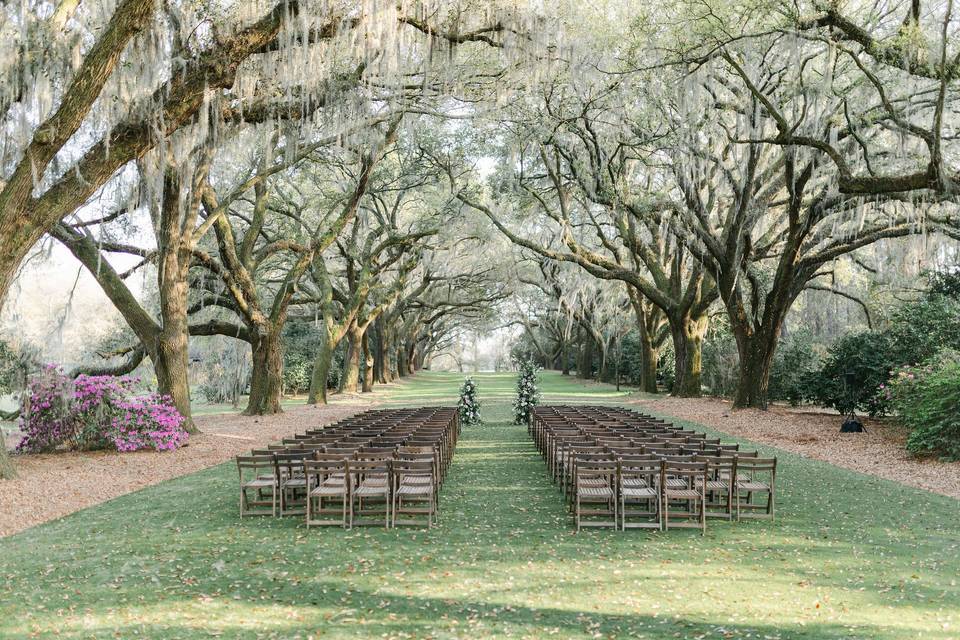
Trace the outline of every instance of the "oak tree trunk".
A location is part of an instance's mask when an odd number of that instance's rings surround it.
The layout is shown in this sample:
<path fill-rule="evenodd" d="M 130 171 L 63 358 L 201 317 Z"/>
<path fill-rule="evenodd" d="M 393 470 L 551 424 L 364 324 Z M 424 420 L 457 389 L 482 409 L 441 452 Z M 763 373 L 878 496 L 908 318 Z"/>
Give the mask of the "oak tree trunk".
<path fill-rule="evenodd" d="M 168 177 L 166 181 L 176 183 L 176 188 L 165 194 L 164 209 L 160 231 L 160 247 L 161 255 L 158 282 L 160 294 L 161 327 L 154 347 L 149 350 L 157 378 L 159 392 L 170 397 L 177 410 L 184 418 L 184 428 L 191 433 L 198 432 L 192 420 L 189 380 L 188 276 L 190 256 L 184 242 L 177 209 L 179 193 L 179 181 Z"/>
<path fill-rule="evenodd" d="M 691 318 L 688 314 L 678 318 L 670 318 L 670 325 L 675 351 L 675 381 L 672 395 L 679 397 L 700 397 L 702 393 L 701 386 L 702 358 L 702 343 L 708 324 L 706 315 L 696 318 Z"/>
<path fill-rule="evenodd" d="M 594 339 L 588 334 L 584 334 L 580 350 L 577 368 L 577 377 L 583 379 L 591 379 L 592 377 L 594 354 L 596 345 Z"/>
<path fill-rule="evenodd" d="M 267 330 L 254 332 L 251 344 L 253 361 L 248 404 L 243 415 L 268 415 L 282 413 L 281 400 L 283 368 L 282 350 L 279 331 L 271 327 Z"/>
<path fill-rule="evenodd" d="M 746 356 L 741 356 L 739 371 L 739 379 L 734 404 L 734 408 L 752 408 L 767 409 L 770 373 L 772 366 L 774 351 L 751 345 Z"/>
<path fill-rule="evenodd" d="M 188 372 L 188 356 L 186 346 L 187 338 L 185 333 L 178 336 L 161 337 L 156 353 L 156 359 L 152 359 L 157 379 L 159 393 L 170 397 L 174 405 L 184 419 L 183 427 L 190 433 L 195 433 L 199 432 L 192 420 L 190 392 Z"/>
<path fill-rule="evenodd" d="M 362 347 L 361 343 L 362 335 L 358 327 L 352 325 L 347 333 L 347 338 L 348 342 L 339 389 L 340 392 L 355 393 L 359 391 L 360 385 L 359 377 L 360 373 L 360 360 Z"/>
<path fill-rule="evenodd" d="M 387 342 L 381 320 L 378 318 L 376 325 L 376 334 L 374 342 L 374 369 L 375 381 L 380 384 L 387 384 L 389 381 L 389 373 L 387 364 L 388 356 Z"/>
<path fill-rule="evenodd" d="M 335 347 L 326 321 L 322 325 L 320 344 L 315 357 L 307 403 L 324 405 L 328 403 L 327 393 L 329 374 L 332 364 Z"/>
<path fill-rule="evenodd" d="M 364 365 L 362 384 L 362 392 L 372 392 L 374 383 L 374 378 L 375 374 L 374 367 L 374 357 L 370 347 L 369 330 L 363 332 L 361 339 L 361 343 Z"/>
<path fill-rule="evenodd" d="M 784 320 L 790 304 L 778 301 L 767 301 L 771 307 L 765 310 L 763 322 L 756 330 L 748 324 L 737 324 L 732 327 L 737 342 L 739 359 L 739 378 L 733 407 L 738 408 L 753 408 L 766 409 L 768 405 L 769 382 L 771 369 Z"/>
<path fill-rule="evenodd" d="M 7 449 L 5 440 L 0 439 L 0 479 L 12 479 L 16 477 L 16 471 Z"/>
<path fill-rule="evenodd" d="M 406 355 L 405 366 L 408 374 L 413 375 L 417 369 L 417 347 L 415 342 L 411 341 Z"/>
<path fill-rule="evenodd" d="M 640 381 L 639 379 L 640 390 L 647 393 L 657 393 L 657 372 L 658 352 L 646 331 L 641 330 L 639 333 L 640 339 L 639 349 L 640 353 Z"/>

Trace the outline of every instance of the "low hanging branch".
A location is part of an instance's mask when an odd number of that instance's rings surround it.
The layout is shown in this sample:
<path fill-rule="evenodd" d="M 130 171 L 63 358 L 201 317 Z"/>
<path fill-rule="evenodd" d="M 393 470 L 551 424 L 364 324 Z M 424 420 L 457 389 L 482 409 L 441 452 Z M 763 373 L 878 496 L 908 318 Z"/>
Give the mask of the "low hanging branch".
<path fill-rule="evenodd" d="M 129 374 L 137 368 L 145 359 L 147 354 L 142 345 L 138 344 L 130 349 L 122 362 L 114 365 L 91 365 L 79 366 L 75 368 L 68 374 L 70 378 L 75 378 L 81 375 L 94 376 L 120 376 Z"/>
<path fill-rule="evenodd" d="M 857 304 L 863 311 L 869 330 L 873 331 L 872 317 L 868 306 L 861 298 L 845 292 L 834 287 L 812 283 L 808 283 L 804 289 L 828 292 L 832 294 L 849 300 Z"/>

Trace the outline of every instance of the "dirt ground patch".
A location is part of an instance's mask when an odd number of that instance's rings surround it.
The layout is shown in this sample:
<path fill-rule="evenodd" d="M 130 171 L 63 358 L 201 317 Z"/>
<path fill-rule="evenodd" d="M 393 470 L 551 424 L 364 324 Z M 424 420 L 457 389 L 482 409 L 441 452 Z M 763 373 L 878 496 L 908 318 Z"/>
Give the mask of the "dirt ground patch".
<path fill-rule="evenodd" d="M 307 429 L 327 424 L 370 407 L 370 401 L 356 399 L 323 407 L 300 406 L 289 408 L 281 415 L 265 417 L 248 417 L 232 414 L 197 416 L 195 421 L 201 433 L 190 437 L 189 445 L 173 452 L 144 451 L 129 453 L 106 452 L 78 452 L 13 456 L 19 477 L 12 480 L 0 480 L 0 537 L 5 536 L 159 482 L 213 466 L 251 449 Z"/>
<path fill-rule="evenodd" d="M 868 432 L 840 434 L 839 427 L 842 420 L 839 415 L 809 409 L 774 406 L 767 411 L 751 410 L 732 410 L 730 402 L 716 399 L 662 398 L 636 400 L 637 408 L 699 423 L 729 434 L 797 453 L 803 456 L 960 499 L 960 464 L 917 459 L 905 450 L 906 432 L 897 426 L 875 420 L 863 419 Z"/>

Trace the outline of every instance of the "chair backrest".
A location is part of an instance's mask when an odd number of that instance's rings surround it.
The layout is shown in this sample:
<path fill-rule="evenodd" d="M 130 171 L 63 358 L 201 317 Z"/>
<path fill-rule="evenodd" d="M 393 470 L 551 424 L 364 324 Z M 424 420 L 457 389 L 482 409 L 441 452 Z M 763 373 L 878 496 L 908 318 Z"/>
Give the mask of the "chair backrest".
<path fill-rule="evenodd" d="M 273 457 L 274 458 L 275 468 L 278 477 L 284 472 L 289 475 L 299 475 L 302 471 L 304 459 L 313 459 L 314 450 L 290 450 L 283 452 L 276 452 Z"/>
<path fill-rule="evenodd" d="M 433 455 L 435 451 L 435 447 L 433 446 L 420 445 L 418 446 L 405 445 L 397 447 L 397 455 L 420 454 L 428 454 Z"/>
<path fill-rule="evenodd" d="M 641 446 L 607 446 L 608 450 L 613 454 L 617 456 L 645 455 L 644 448 Z"/>
<path fill-rule="evenodd" d="M 606 447 L 593 445 L 589 446 L 580 445 L 576 445 L 569 448 L 570 456 L 578 457 L 593 454 L 600 454 L 606 457 L 611 457 Z"/>
<path fill-rule="evenodd" d="M 323 452 L 327 454 L 336 455 L 342 457 L 352 457 L 356 453 L 359 448 L 358 446 L 348 446 L 346 447 L 337 445 L 339 446 L 325 447 Z"/>
<path fill-rule="evenodd" d="M 661 459 L 655 455 L 642 453 L 630 453 L 626 454 L 618 454 L 617 457 L 620 460 L 630 462 L 642 462 L 651 461 L 656 462 L 658 467 Z"/>
<path fill-rule="evenodd" d="M 428 475 L 432 478 L 435 478 L 435 470 L 433 461 L 429 460 L 415 459 L 407 457 L 399 457 L 394 460 L 390 466 L 391 471 L 395 476 L 407 474 L 414 475 Z"/>
<path fill-rule="evenodd" d="M 677 446 L 660 445 L 655 447 L 651 446 L 644 446 L 645 453 L 650 453 L 661 457 L 666 456 L 673 456 L 680 455 L 681 447 Z"/>
<path fill-rule="evenodd" d="M 616 478 L 619 468 L 618 462 L 613 458 L 605 460 L 580 460 L 576 462 L 574 474 L 577 479 L 592 478 L 605 478 L 612 481 Z"/>
<path fill-rule="evenodd" d="M 693 459 L 697 462 L 703 462 L 708 464 L 711 477 L 720 477 L 720 475 L 725 473 L 729 474 L 733 471 L 735 464 L 735 458 L 731 456 L 698 455 Z"/>
<path fill-rule="evenodd" d="M 351 461 L 340 457 L 332 457 L 320 454 L 320 459 L 311 460 L 309 459 L 303 461 L 304 472 L 308 479 L 308 484 L 312 486 L 310 479 L 318 476 L 320 480 L 331 475 L 336 475 L 349 473 Z"/>
<path fill-rule="evenodd" d="M 709 466 L 707 462 L 683 462 L 671 460 L 663 460 L 662 465 L 661 472 L 664 479 L 668 476 L 676 478 L 687 478 L 692 479 L 698 477 L 705 480 L 707 475 Z"/>
<path fill-rule="evenodd" d="M 626 456 L 619 459 L 619 466 L 618 471 L 621 477 L 643 478 L 652 484 L 652 480 L 660 476 L 664 461 L 648 456 Z"/>
<path fill-rule="evenodd" d="M 775 474 L 777 462 L 777 458 L 745 458 L 738 455 L 735 458 L 736 469 L 739 476 L 744 474 L 751 475 L 761 473 L 766 473 Z"/>
<path fill-rule="evenodd" d="M 244 470 L 251 470 L 255 471 L 264 470 L 268 470 L 272 473 L 274 470 L 274 456 L 272 455 L 259 455 L 237 456 L 236 460 L 239 471 L 242 475 Z"/>
<path fill-rule="evenodd" d="M 357 456 L 359 457 L 371 455 L 385 455 L 392 457 L 398 447 L 392 446 L 366 446 L 357 451 Z"/>
<path fill-rule="evenodd" d="M 389 473 L 391 462 L 389 459 L 372 460 L 366 459 L 352 460 L 348 462 L 349 466 L 349 472 L 354 475 L 361 476 L 367 474 L 384 474 Z"/>

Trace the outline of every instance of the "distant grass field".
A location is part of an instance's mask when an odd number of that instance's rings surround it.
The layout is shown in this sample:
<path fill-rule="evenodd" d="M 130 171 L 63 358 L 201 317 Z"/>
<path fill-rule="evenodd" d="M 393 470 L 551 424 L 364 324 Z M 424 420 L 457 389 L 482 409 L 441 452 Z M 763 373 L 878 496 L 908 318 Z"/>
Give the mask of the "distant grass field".
<path fill-rule="evenodd" d="M 595 530 L 573 534 L 563 503 L 522 427 L 510 424 L 514 374 L 478 374 L 485 425 L 465 429 L 441 499 L 441 525 L 433 530 L 331 529 L 306 531 L 297 519 L 237 519 L 235 467 L 228 464 L 154 486 L 0 541 L 0 638 L 54 637 L 243 638 L 946 638 L 960 638 L 960 502 L 763 447 L 780 458 L 778 517 L 776 522 L 710 523 L 706 538 L 693 531 L 650 532 Z M 461 374 L 423 373 L 382 393 L 384 401 L 402 406 L 454 402 Z M 617 403 L 626 399 L 626 393 L 548 373 L 543 376 L 544 402 Z"/>

